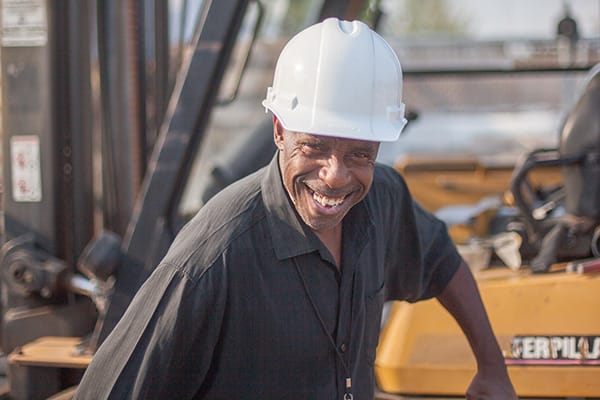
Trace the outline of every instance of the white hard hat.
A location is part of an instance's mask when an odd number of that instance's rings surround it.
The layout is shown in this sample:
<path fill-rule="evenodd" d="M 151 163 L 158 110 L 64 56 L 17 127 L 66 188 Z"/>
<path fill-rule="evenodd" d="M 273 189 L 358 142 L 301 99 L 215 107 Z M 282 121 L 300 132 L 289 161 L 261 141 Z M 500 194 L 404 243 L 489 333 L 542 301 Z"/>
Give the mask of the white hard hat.
<path fill-rule="evenodd" d="M 300 32 L 289 41 L 280 54 L 275 71 L 273 85 L 269 87 L 263 105 L 274 114 L 285 128 L 291 131 L 369 141 L 395 141 L 406 124 L 402 99 L 402 70 L 396 54 L 382 37 L 360 21 L 341 21 L 335 18 L 329 18 Z"/>

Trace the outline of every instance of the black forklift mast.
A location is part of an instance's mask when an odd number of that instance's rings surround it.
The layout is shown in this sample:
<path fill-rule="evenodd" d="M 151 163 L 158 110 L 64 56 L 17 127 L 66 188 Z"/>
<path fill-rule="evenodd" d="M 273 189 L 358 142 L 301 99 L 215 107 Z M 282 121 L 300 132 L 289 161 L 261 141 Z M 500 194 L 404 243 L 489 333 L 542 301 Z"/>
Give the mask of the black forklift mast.
<path fill-rule="evenodd" d="M 171 219 L 199 146 L 249 0 L 202 1 L 189 55 L 179 58 L 180 65 L 172 65 L 174 45 L 169 37 L 168 1 L 0 0 L 2 14 L 3 194 L 3 243 L 0 253 L 1 305 L 0 346 L 8 357 L 11 398 L 24 399 L 44 398 L 77 381 L 81 369 L 71 370 L 45 368 L 11 362 L 11 355 L 40 337 L 84 337 L 94 333 L 78 347 L 82 354 L 91 354 L 120 317 L 139 286 L 165 252 L 175 233 Z"/>
<path fill-rule="evenodd" d="M 81 336 L 91 331 L 96 323 L 96 308 L 82 292 L 80 271 L 93 280 L 106 281 L 113 273 L 116 278 L 103 332 L 109 332 L 137 289 L 167 248 L 175 233 L 169 222 L 209 118 L 221 79 L 249 0 L 223 0 L 203 3 L 192 45 L 193 51 L 181 64 L 171 90 L 163 81 L 173 69 L 164 58 L 168 51 L 165 1 L 145 2 L 113 0 L 92 2 L 39 0 L 35 1 L 2 0 L 3 22 L 2 68 L 3 96 L 3 188 L 4 235 L 1 255 L 2 285 L 2 350 L 6 353 L 40 336 Z M 99 207 L 94 194 L 96 146 L 102 147 L 101 167 L 104 183 Z M 152 96 L 161 95 L 169 97 L 156 99 L 157 109 L 148 112 L 149 86 L 153 86 Z M 155 56 L 148 69 L 144 64 L 149 46 Z M 94 121 L 94 106 L 101 109 L 99 121 Z M 156 125 L 149 124 L 148 114 L 154 115 Z M 98 208 L 102 216 L 98 225 Z"/>
<path fill-rule="evenodd" d="M 219 1 L 219 6 L 207 7 L 200 17 L 204 20 L 202 27 L 195 35 L 193 45 L 194 51 L 187 64 L 180 71 L 172 98 L 160 128 L 158 143 L 151 158 L 144 182 L 123 242 L 123 261 L 117 275 L 117 279 L 100 338 L 101 341 L 113 328 L 141 284 L 149 275 L 165 253 L 176 233 L 172 221 L 174 209 L 181 195 L 201 138 L 201 133 L 205 131 L 209 116 L 217 95 L 217 91 L 244 15 L 248 1 L 231 1 Z"/>

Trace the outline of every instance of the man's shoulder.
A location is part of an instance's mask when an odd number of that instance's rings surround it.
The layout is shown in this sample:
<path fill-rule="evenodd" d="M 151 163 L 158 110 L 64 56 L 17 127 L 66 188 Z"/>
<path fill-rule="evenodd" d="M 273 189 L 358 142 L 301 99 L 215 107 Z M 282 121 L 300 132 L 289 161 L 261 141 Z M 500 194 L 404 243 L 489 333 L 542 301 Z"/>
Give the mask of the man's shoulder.
<path fill-rule="evenodd" d="M 245 235 L 252 235 L 252 228 L 264 220 L 265 214 L 261 193 L 260 176 L 253 174 L 229 186 L 217 194 L 202 207 L 199 211 L 180 231 L 167 254 L 167 258 L 170 263 L 181 266 L 194 265 L 200 268 L 205 268 L 213 264 L 216 259 L 237 239 Z"/>
<path fill-rule="evenodd" d="M 377 163 L 375 169 L 373 178 L 372 191 L 376 194 L 390 193 L 397 196 L 404 196 L 408 194 L 408 188 L 404 179 L 395 169 L 388 165 Z"/>
<path fill-rule="evenodd" d="M 404 221 L 412 211 L 413 203 L 413 199 L 403 177 L 395 170 L 389 166 L 381 164 L 376 164 L 371 188 L 364 201 L 367 208 L 375 223 L 385 225 L 392 229 L 395 222 L 399 223 L 401 216 Z"/>

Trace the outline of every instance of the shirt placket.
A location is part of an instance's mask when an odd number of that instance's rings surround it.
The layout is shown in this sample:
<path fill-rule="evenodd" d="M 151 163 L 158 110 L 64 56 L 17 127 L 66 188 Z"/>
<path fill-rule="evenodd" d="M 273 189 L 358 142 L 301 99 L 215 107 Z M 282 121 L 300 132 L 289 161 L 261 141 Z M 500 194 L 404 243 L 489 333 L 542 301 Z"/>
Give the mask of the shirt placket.
<path fill-rule="evenodd" d="M 353 272 L 347 268 L 342 275 L 342 281 L 340 286 L 338 324 L 336 343 L 338 350 L 346 366 L 340 365 L 341 361 L 338 360 L 338 386 L 340 393 L 338 398 L 342 399 L 346 389 L 347 379 L 352 377 L 347 376 L 348 372 L 353 370 L 351 366 L 353 357 L 351 353 L 351 347 L 352 333 L 351 329 L 352 323 L 352 308 Z"/>
<path fill-rule="evenodd" d="M 362 347 L 352 341 L 360 340 L 360 335 L 352 335 L 359 328 L 355 310 L 357 300 L 362 296 L 359 279 L 358 266 L 362 263 L 361 257 L 371 234 L 371 226 L 370 221 L 367 217 L 366 209 L 360 203 L 349 214 L 347 218 L 352 221 L 369 221 L 366 225 L 360 224 L 349 224 L 344 227 L 342 262 L 343 268 L 339 296 L 339 313 L 338 318 L 337 345 L 350 373 L 356 371 L 355 364 L 359 358 L 356 351 Z M 339 398 L 343 398 L 346 382 L 346 377 L 341 370 L 338 376 L 339 383 L 338 387 L 342 390 Z M 355 386 L 353 392 L 358 391 Z"/>

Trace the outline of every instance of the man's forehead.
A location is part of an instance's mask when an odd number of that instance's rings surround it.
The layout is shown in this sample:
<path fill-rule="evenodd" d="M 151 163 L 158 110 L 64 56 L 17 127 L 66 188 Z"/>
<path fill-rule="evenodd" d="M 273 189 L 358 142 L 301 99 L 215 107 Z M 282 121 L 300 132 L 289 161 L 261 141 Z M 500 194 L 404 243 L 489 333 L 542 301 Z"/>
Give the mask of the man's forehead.
<path fill-rule="evenodd" d="M 336 142 L 344 144 L 353 145 L 364 147 L 372 147 L 377 148 L 381 142 L 343 138 L 335 136 L 331 136 L 324 134 L 316 134 L 300 132 L 288 131 L 292 136 L 295 140 L 299 141 L 304 140 L 310 140 L 316 142 L 329 142 L 333 143 Z"/>

